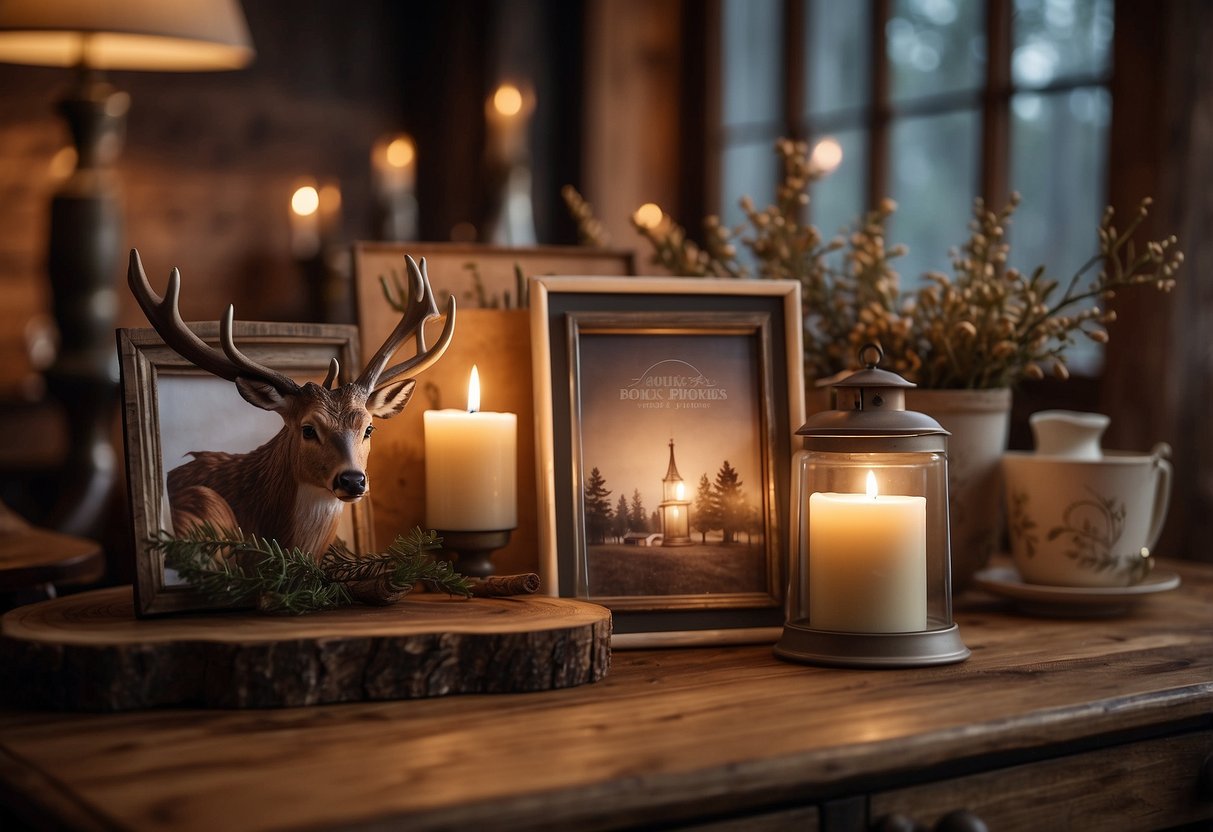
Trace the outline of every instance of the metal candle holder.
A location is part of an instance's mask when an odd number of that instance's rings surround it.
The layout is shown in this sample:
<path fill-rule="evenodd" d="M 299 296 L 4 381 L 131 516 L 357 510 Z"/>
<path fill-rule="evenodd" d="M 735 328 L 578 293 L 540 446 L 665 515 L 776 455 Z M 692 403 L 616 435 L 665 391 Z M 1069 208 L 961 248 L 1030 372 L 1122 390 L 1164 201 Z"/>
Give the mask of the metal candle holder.
<path fill-rule="evenodd" d="M 899 667 L 962 662 L 969 654 L 952 619 L 946 449 L 947 432 L 931 417 L 905 409 L 904 389 L 915 386 L 893 373 L 876 368 L 884 353 L 871 343 L 859 351 L 865 368 L 834 384 L 836 408 L 813 415 L 797 433 L 806 440 L 793 465 L 792 535 L 798 542 L 791 570 L 788 619 L 774 652 L 782 658 L 805 663 L 857 667 Z"/>
<path fill-rule="evenodd" d="M 495 567 L 490 561 L 492 552 L 505 546 L 509 541 L 512 529 L 483 531 L 436 530 L 436 534 L 443 539 L 443 549 L 454 555 L 454 564 L 457 571 L 466 576 L 480 578 L 491 576 L 495 573 Z"/>

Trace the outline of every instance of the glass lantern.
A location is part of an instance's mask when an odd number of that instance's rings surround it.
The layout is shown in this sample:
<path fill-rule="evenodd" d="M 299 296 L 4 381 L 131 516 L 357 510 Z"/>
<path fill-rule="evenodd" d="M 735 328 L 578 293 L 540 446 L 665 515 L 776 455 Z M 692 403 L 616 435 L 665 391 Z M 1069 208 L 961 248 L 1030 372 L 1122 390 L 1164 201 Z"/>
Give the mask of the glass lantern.
<path fill-rule="evenodd" d="M 876 369 L 883 354 L 877 345 L 867 344 L 859 353 L 865 368 L 833 384 L 835 408 L 813 415 L 797 433 L 804 437 L 804 448 L 793 457 L 792 530 L 797 542 L 790 574 L 788 621 L 774 652 L 782 658 L 814 664 L 865 667 L 898 667 L 954 663 L 970 656 L 952 619 L 946 442 L 948 433 L 930 416 L 905 409 L 905 388 L 916 386 L 892 372 Z"/>

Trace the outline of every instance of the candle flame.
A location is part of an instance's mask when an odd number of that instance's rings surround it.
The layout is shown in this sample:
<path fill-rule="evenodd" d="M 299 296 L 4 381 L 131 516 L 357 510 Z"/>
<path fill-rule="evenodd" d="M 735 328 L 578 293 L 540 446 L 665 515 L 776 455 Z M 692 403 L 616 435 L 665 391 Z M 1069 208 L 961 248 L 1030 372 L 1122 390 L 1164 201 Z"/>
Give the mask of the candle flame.
<path fill-rule="evenodd" d="M 656 228 L 661 222 L 664 216 L 662 209 L 656 203 L 645 203 L 636 210 L 633 215 L 634 222 L 644 228 L 651 230 Z"/>
<path fill-rule="evenodd" d="M 387 146 L 385 153 L 387 163 L 394 168 L 404 168 L 412 163 L 415 157 L 415 149 L 411 138 L 406 135 L 401 135 L 390 142 Z"/>
<path fill-rule="evenodd" d="M 514 116 L 521 112 L 524 103 L 521 91 L 515 86 L 511 84 L 502 84 L 496 91 L 493 97 L 493 105 L 497 112 L 505 116 Z"/>
<path fill-rule="evenodd" d="M 298 188 L 291 197 L 291 208 L 294 213 L 300 216 L 308 216 L 315 213 L 318 209 L 320 204 L 320 197 L 316 188 L 310 185 Z"/>
<path fill-rule="evenodd" d="M 480 381 L 477 366 L 473 365 L 470 375 L 468 389 L 468 403 L 467 408 L 469 412 L 478 412 L 480 408 L 481 393 L 480 386 Z"/>
<path fill-rule="evenodd" d="M 874 499 L 878 496 L 877 483 L 874 473 L 875 472 L 869 471 L 866 480 L 866 493 L 868 497 Z"/>

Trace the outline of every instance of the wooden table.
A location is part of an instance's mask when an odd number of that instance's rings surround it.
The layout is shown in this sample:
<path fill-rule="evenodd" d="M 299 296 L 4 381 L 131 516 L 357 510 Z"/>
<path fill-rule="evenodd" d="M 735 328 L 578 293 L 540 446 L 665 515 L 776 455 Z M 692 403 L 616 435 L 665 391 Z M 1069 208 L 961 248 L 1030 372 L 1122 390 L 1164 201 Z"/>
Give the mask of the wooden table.
<path fill-rule="evenodd" d="M 1213 567 L 1166 564 L 1185 579 L 1181 589 L 1145 599 L 1128 617 L 1104 620 L 1027 619 L 985 595 L 958 599 L 960 629 L 974 655 L 961 665 L 893 671 L 838 670 L 783 663 L 766 646 L 618 652 L 606 681 L 562 691 L 257 711 L 163 710 L 98 715 L 0 710 L 0 802 L 18 819 L 89 829 L 583 829 L 657 825 L 736 829 L 861 829 L 894 812 L 930 825 L 950 811 L 967 807 L 992 829 L 1151 829 L 1213 819 Z"/>
<path fill-rule="evenodd" d="M 53 597 L 54 584 L 81 584 L 96 581 L 102 577 L 105 565 L 104 552 L 100 543 L 32 526 L 5 505 L 0 502 L 0 610 L 8 607 L 2 603 L 4 596 L 45 586 L 51 587 L 39 597 Z"/>

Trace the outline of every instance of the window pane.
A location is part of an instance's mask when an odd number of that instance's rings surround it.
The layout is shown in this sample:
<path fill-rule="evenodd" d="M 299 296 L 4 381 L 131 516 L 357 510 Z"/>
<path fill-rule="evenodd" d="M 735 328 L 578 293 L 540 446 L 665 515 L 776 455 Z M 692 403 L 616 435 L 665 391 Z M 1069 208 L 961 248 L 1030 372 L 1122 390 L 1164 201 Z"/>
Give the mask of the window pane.
<path fill-rule="evenodd" d="M 775 187 L 778 177 L 778 157 L 771 141 L 735 145 L 727 148 L 722 152 L 723 164 L 722 203 L 720 207 L 721 221 L 730 228 L 745 220 L 745 216 L 738 204 L 742 196 L 750 196 L 760 210 L 773 202 L 775 197 Z M 699 229 L 688 229 L 694 235 L 699 235 Z"/>
<path fill-rule="evenodd" d="M 725 0 L 723 7 L 723 119 L 726 126 L 754 123 L 781 123 L 782 78 L 781 73 L 782 56 L 781 52 L 782 0 Z"/>
<path fill-rule="evenodd" d="M 1105 202 L 1108 131 L 1111 103 L 1109 93 L 1104 87 L 1084 87 L 1048 95 L 1024 92 L 1013 97 L 1011 184 L 1024 197 L 1010 228 L 1011 264 L 1026 273 L 1043 263 L 1052 279 L 1062 281 L 1062 291 L 1069 277 L 1098 250 L 1097 228 Z M 1071 369 L 1085 373 L 1097 373 L 1102 361 L 1102 349 L 1083 337 L 1068 354 Z M 1087 275 L 1087 283 L 1096 276 L 1094 271 Z"/>
<path fill-rule="evenodd" d="M 1109 70 L 1113 19 L 1112 0 L 1016 0 L 1014 8 L 1012 68 L 1013 83 L 1021 87 L 1043 87 L 1060 78 L 1078 75 L 1097 77 Z"/>
<path fill-rule="evenodd" d="M 973 199 L 979 191 L 976 178 L 980 120 L 977 110 L 965 110 L 938 116 L 905 119 L 895 122 L 891 135 L 891 196 L 899 205 L 890 222 L 889 244 L 903 243 L 909 247 L 909 253 L 896 261 L 904 289 L 912 290 L 923 273 L 930 270 L 951 272 L 948 250 L 962 244 L 967 237 Z"/>
<path fill-rule="evenodd" d="M 806 73 L 805 86 L 806 96 L 805 111 L 811 115 L 861 108 L 867 105 L 870 98 L 870 65 L 871 43 L 870 2 L 838 2 L 834 0 L 809 0 L 805 36 Z"/>
<path fill-rule="evenodd" d="M 984 83 L 985 56 L 983 3 L 966 0 L 895 0 L 886 29 L 886 47 L 891 73 L 891 97 L 894 102 L 903 102 L 918 98 L 980 89 Z"/>
<path fill-rule="evenodd" d="M 863 211 L 867 162 L 867 133 L 863 130 L 847 130 L 832 133 L 814 140 L 813 160 L 825 169 L 834 163 L 833 170 L 810 187 L 810 220 L 827 239 L 854 223 Z"/>

